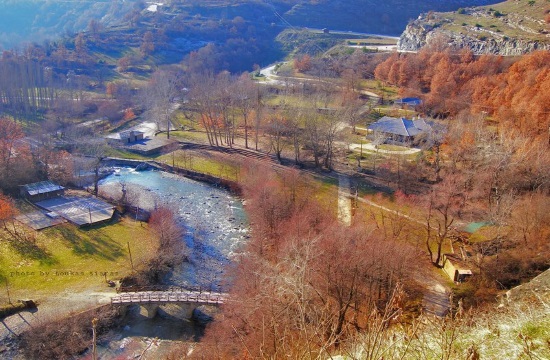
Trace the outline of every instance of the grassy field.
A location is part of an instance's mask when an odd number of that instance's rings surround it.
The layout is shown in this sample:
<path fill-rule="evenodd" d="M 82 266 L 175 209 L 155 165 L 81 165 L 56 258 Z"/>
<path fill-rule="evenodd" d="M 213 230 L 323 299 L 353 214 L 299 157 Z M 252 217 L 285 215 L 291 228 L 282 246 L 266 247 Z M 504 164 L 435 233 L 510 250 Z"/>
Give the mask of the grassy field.
<path fill-rule="evenodd" d="M 240 177 L 240 168 L 239 163 L 231 159 L 228 155 L 212 153 L 211 152 L 188 150 L 178 150 L 172 153 L 161 155 L 156 160 L 181 168 L 190 170 L 234 181 L 238 181 Z"/>
<path fill-rule="evenodd" d="M 21 227 L 17 229 L 19 234 L 26 233 L 27 240 L 13 237 L 4 230 L 0 231 L 0 275 L 2 279 L 2 291 L 0 291 L 0 303 L 7 303 L 7 292 L 3 290 L 8 287 L 12 299 L 32 298 L 37 294 L 57 293 L 65 290 L 77 291 L 90 285 L 105 283 L 105 278 L 114 280 L 119 279 L 131 273 L 132 269 L 128 249 L 129 245 L 135 269 L 141 266 L 155 251 L 157 244 L 149 237 L 147 225 L 123 218 L 121 221 L 98 225 L 88 228 L 78 228 L 73 225 L 67 224 L 36 232 Z"/>

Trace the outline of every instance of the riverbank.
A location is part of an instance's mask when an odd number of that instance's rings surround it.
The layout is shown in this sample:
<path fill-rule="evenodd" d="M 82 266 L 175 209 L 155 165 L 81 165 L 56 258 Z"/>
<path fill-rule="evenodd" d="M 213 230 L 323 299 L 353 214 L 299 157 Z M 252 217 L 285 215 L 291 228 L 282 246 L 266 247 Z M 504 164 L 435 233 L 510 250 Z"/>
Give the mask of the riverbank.
<path fill-rule="evenodd" d="M 128 167 L 133 168 L 139 171 L 142 170 L 152 169 L 164 171 L 182 176 L 190 179 L 208 184 L 225 189 L 238 196 L 241 196 L 241 187 L 238 182 L 207 174 L 171 165 L 154 160 L 139 160 L 109 157 L 104 159 L 102 162 L 104 166 L 113 167 Z"/>

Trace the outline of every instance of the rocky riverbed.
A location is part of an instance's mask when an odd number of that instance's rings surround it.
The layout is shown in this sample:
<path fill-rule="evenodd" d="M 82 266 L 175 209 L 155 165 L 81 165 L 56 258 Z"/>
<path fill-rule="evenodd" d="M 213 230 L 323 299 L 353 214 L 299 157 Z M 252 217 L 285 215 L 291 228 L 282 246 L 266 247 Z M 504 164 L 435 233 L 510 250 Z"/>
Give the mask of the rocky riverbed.
<path fill-rule="evenodd" d="M 244 243 L 248 235 L 247 220 L 240 200 L 225 190 L 169 173 L 153 170 L 137 171 L 127 168 L 118 168 L 112 175 L 100 181 L 100 192 L 114 199 L 122 197 L 122 187 L 124 186 L 129 201 L 136 206 L 151 211 L 158 207 L 168 207 L 175 213 L 185 230 L 182 246 L 189 248 L 189 261 L 167 278 L 166 283 L 183 286 L 197 286 L 216 289 L 220 288 L 224 280 L 224 270 Z"/>

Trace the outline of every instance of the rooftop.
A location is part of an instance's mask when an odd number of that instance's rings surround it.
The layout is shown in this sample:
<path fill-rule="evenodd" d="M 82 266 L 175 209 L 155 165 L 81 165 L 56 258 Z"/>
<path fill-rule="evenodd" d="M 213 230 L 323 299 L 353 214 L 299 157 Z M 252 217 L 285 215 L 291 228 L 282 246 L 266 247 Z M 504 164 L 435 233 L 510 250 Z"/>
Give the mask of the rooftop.
<path fill-rule="evenodd" d="M 48 181 L 43 181 L 39 182 L 28 184 L 22 186 L 25 191 L 30 195 L 32 196 L 47 193 L 63 190 L 64 188 L 65 187 L 52 183 L 54 182 Z"/>
<path fill-rule="evenodd" d="M 396 118 L 385 116 L 380 119 L 376 122 L 368 126 L 368 129 L 373 131 L 399 135 L 406 137 L 413 137 L 420 134 L 430 130 L 432 127 L 423 119 L 410 120 L 405 118 Z"/>
<path fill-rule="evenodd" d="M 422 104 L 422 100 L 420 98 L 408 97 L 406 98 L 398 99 L 394 101 L 395 104 L 399 104 L 415 106 Z"/>
<path fill-rule="evenodd" d="M 60 197 L 39 202 L 36 205 L 50 212 L 53 212 L 59 215 L 73 223 L 79 226 L 92 224 L 108 220 L 113 216 L 114 210 L 113 206 L 99 199 L 91 197 L 80 197 L 72 196 L 70 197 Z"/>

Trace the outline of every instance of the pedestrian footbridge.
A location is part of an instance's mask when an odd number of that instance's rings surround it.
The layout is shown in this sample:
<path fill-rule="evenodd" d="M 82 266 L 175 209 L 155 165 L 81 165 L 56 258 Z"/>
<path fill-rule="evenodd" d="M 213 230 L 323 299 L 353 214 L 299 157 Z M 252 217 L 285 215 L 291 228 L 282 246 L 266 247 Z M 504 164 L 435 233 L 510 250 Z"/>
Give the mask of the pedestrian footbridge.
<path fill-rule="evenodd" d="M 147 310 L 147 317 L 151 318 L 155 316 L 159 306 L 171 304 L 176 304 L 186 310 L 187 317 L 190 318 L 197 307 L 203 305 L 218 306 L 224 303 L 228 298 L 228 294 L 226 293 L 198 290 L 190 290 L 183 288 L 169 288 L 165 290 L 160 290 L 157 288 L 148 289 L 144 288 L 130 289 L 134 291 L 122 288 L 116 295 L 111 298 L 111 306 L 118 306 L 140 305 Z"/>

